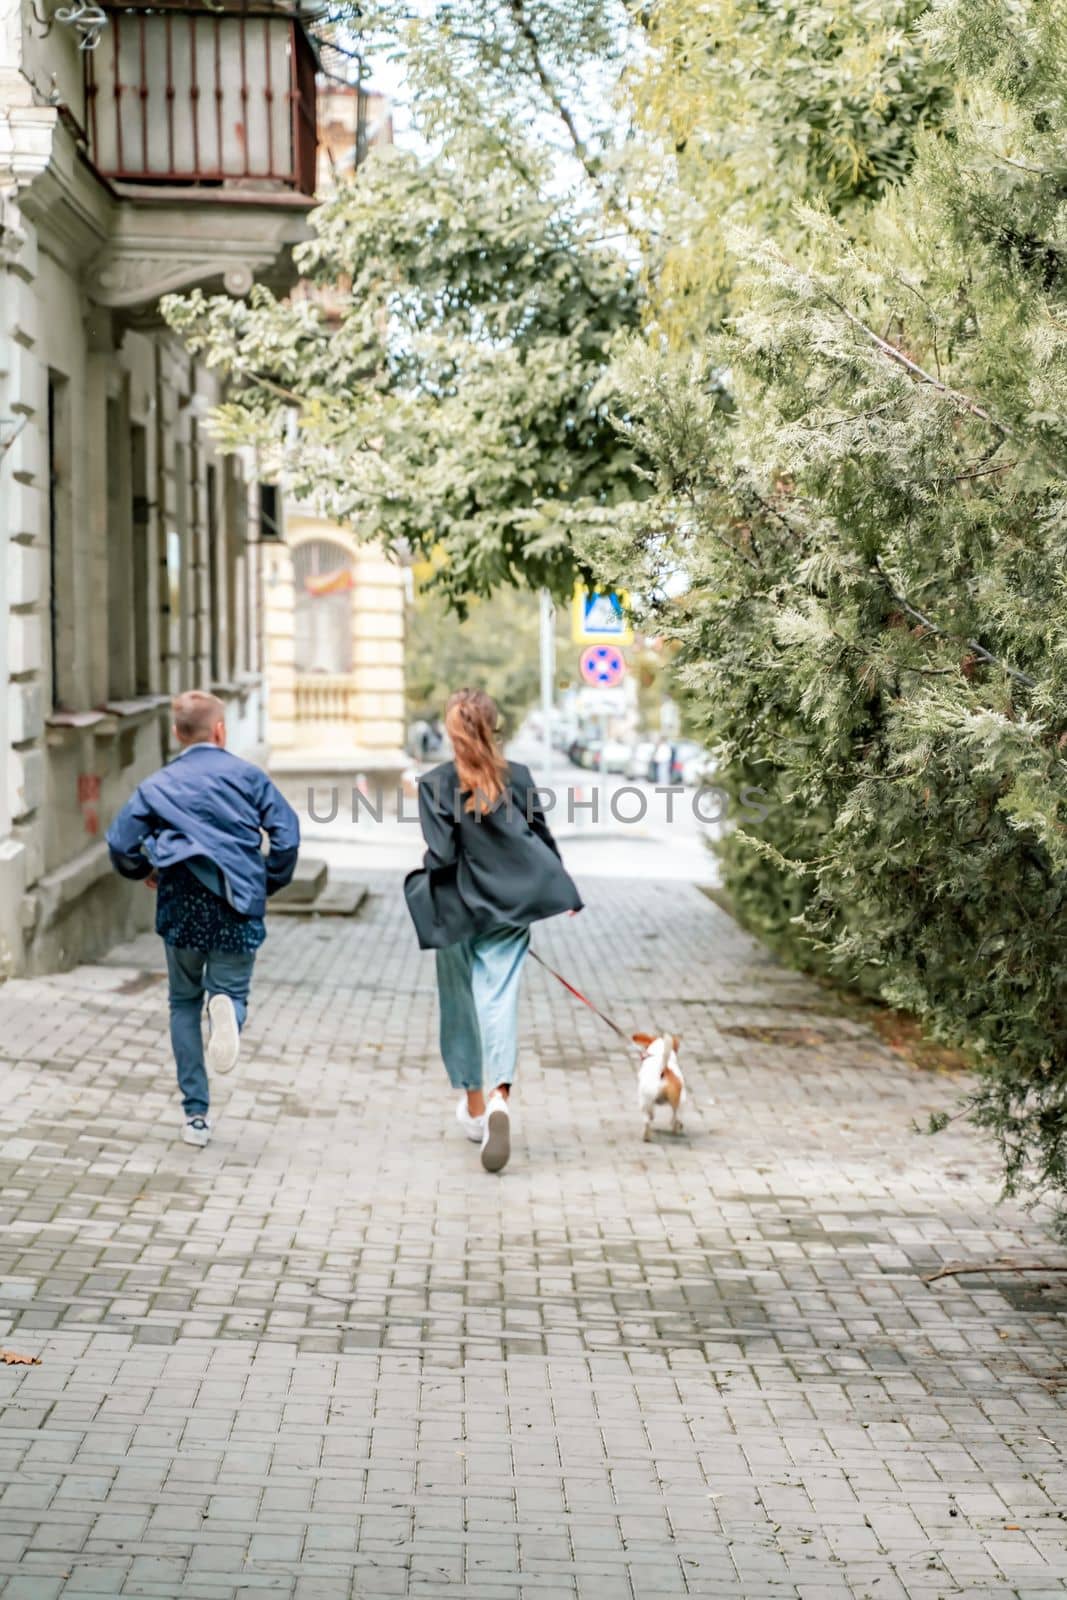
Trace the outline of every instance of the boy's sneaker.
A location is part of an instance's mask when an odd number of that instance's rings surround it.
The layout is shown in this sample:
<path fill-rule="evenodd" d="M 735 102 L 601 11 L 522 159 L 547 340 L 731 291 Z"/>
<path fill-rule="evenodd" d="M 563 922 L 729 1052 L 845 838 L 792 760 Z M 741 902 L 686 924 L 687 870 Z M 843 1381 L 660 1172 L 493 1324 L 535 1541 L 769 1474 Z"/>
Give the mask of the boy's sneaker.
<path fill-rule="evenodd" d="M 206 1064 L 211 1072 L 225 1074 L 231 1071 L 238 1059 L 240 1043 L 240 1035 L 233 1001 L 227 994 L 215 994 L 208 1000 L 208 1011 L 210 1034 L 206 1050 Z"/>
<path fill-rule="evenodd" d="M 184 1125 L 182 1135 L 184 1142 L 199 1147 L 203 1147 L 207 1145 L 210 1139 L 211 1127 L 209 1120 L 201 1114 L 187 1119 Z"/>
<path fill-rule="evenodd" d="M 500 1171 L 508 1162 L 510 1155 L 510 1114 L 508 1100 L 498 1092 L 494 1092 L 488 1100 L 485 1118 L 485 1128 L 482 1140 L 481 1159 L 483 1167 L 490 1172 Z"/>
<path fill-rule="evenodd" d="M 485 1115 L 475 1116 L 469 1113 L 465 1095 L 456 1106 L 456 1118 L 467 1138 L 473 1142 L 481 1143 L 484 1133 Z"/>

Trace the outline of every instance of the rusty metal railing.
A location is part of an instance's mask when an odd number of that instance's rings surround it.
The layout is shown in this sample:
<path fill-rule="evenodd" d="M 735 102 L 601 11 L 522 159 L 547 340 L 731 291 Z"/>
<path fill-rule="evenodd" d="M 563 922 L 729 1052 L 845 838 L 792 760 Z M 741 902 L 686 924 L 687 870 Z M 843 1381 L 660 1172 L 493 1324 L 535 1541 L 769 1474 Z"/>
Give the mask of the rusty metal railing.
<path fill-rule="evenodd" d="M 89 154 L 100 174 L 120 182 L 284 190 L 308 196 L 314 194 L 316 153 L 315 57 L 301 23 L 291 14 L 266 6 L 217 9 L 158 4 L 152 6 L 114 5 L 106 8 L 111 26 L 85 61 Z"/>

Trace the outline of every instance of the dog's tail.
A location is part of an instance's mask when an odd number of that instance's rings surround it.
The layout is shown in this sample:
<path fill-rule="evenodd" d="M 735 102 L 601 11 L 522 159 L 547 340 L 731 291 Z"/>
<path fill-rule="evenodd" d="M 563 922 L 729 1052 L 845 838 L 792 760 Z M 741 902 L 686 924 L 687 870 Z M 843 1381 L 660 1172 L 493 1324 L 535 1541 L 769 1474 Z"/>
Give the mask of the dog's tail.
<path fill-rule="evenodd" d="M 666 1100 L 673 1109 L 676 1113 L 680 1105 L 683 1089 L 683 1082 L 680 1076 L 669 1066 L 665 1064 L 661 1073 L 661 1081 L 664 1087 L 664 1095 Z"/>

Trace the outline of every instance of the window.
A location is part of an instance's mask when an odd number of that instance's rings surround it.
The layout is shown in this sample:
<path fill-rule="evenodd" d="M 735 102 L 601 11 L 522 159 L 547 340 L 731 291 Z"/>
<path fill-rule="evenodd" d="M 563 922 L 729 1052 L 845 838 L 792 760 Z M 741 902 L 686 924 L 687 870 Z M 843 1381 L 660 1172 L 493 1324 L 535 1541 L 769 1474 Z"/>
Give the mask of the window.
<path fill-rule="evenodd" d="M 348 674 L 352 669 L 352 597 L 353 575 L 350 555 L 343 546 L 327 540 L 312 540 L 297 547 L 293 554 L 294 590 L 294 663 L 297 673 Z"/>
<path fill-rule="evenodd" d="M 225 530 L 223 563 L 224 573 L 225 645 L 221 659 L 224 672 L 232 680 L 241 669 L 240 644 L 242 621 L 239 608 L 241 575 L 246 559 L 247 498 L 240 475 L 231 458 L 224 465 L 224 507 L 223 518 Z"/>
<path fill-rule="evenodd" d="M 114 700 L 149 694 L 153 688 L 150 605 L 152 552 L 148 490 L 148 440 L 146 427 L 131 423 L 128 390 L 106 399 L 106 471 L 107 515 L 106 538 L 108 697 Z"/>
<path fill-rule="evenodd" d="M 211 649 L 208 633 L 209 623 L 211 554 L 207 519 L 204 514 L 204 500 L 206 493 L 206 475 L 202 469 L 203 454 L 198 423 L 194 416 L 190 422 L 188 470 L 186 547 L 187 579 L 186 596 L 188 627 L 188 652 L 184 661 L 183 679 L 186 683 L 197 684 L 205 681 L 210 671 Z"/>
<path fill-rule="evenodd" d="M 148 480 L 147 429 L 135 423 L 130 430 L 130 520 L 132 535 L 133 659 L 135 695 L 143 696 L 152 692 L 150 602 L 151 532 Z"/>
<path fill-rule="evenodd" d="M 219 524 L 217 468 L 210 463 L 206 470 L 209 607 L 210 674 L 213 683 L 219 682 L 222 677 L 223 641 L 221 637 L 221 589 L 224 578 L 223 568 L 224 556 Z"/>
<path fill-rule="evenodd" d="M 48 380 L 48 464 L 50 665 L 52 709 L 76 709 L 74 658 L 75 649 L 73 531 L 71 480 L 71 439 L 69 385 L 62 375 L 50 372 Z"/>
<path fill-rule="evenodd" d="M 260 541 L 246 539 L 243 548 L 242 570 L 244 589 L 244 629 L 242 641 L 242 654 L 243 670 L 250 674 L 259 671 L 259 579 Z"/>
<path fill-rule="evenodd" d="M 264 483 L 260 483 L 260 538 L 264 540 L 272 539 L 276 540 L 282 537 L 279 516 L 279 499 L 277 486 Z"/>
<path fill-rule="evenodd" d="M 174 451 L 173 509 L 168 508 L 160 587 L 160 648 L 162 667 L 161 687 L 166 693 L 177 694 L 186 686 L 184 679 L 190 664 L 188 613 L 188 586 L 187 561 L 188 515 L 187 453 L 183 444 L 175 444 Z"/>
<path fill-rule="evenodd" d="M 128 477 L 129 463 L 128 431 L 125 425 L 124 406 L 117 397 L 108 397 L 106 404 L 107 526 L 106 531 L 108 693 L 110 699 L 124 699 L 133 691 L 133 626 L 132 519 Z"/>

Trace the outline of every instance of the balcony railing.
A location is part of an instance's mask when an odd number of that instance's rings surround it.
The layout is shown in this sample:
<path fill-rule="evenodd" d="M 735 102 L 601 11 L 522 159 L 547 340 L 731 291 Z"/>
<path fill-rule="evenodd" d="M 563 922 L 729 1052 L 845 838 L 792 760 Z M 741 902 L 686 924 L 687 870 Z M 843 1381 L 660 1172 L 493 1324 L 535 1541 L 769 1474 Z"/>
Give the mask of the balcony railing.
<path fill-rule="evenodd" d="M 97 49 L 85 55 L 87 115 L 91 158 L 100 174 L 119 182 L 287 191 L 308 196 L 314 193 L 316 156 L 315 57 L 302 25 L 293 15 L 265 5 L 213 8 L 162 2 L 152 6 L 105 5 L 109 21 Z"/>
<path fill-rule="evenodd" d="M 304 724 L 344 724 L 355 721 L 357 684 L 354 674 L 297 674 L 295 681 L 295 721 Z"/>

